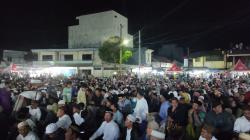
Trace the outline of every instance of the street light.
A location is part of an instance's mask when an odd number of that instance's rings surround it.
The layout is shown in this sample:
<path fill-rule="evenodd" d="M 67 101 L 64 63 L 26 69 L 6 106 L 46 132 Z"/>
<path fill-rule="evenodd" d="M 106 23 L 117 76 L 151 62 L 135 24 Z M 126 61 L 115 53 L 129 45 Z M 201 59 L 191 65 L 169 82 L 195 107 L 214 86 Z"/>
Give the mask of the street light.
<path fill-rule="evenodd" d="M 127 46 L 129 44 L 129 40 L 128 39 L 124 39 L 122 42 L 122 46 L 123 45 Z"/>

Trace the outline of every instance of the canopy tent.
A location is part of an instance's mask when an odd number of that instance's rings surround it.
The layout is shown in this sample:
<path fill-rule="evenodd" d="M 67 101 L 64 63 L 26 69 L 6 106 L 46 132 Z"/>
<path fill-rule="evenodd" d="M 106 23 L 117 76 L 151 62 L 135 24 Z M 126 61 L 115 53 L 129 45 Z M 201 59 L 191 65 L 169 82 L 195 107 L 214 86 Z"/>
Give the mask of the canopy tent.
<path fill-rule="evenodd" d="M 175 63 L 166 71 L 169 72 L 180 72 L 181 70 L 180 66 L 179 68 Z"/>
<path fill-rule="evenodd" d="M 243 62 L 239 59 L 233 69 L 235 71 L 248 71 L 249 70 Z"/>

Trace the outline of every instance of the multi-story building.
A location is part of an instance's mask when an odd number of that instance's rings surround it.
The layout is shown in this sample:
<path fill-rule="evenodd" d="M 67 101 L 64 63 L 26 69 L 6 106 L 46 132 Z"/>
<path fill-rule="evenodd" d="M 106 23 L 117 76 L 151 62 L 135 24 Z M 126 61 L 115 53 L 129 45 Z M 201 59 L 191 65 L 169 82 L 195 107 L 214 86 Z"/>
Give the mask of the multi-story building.
<path fill-rule="evenodd" d="M 101 46 L 102 43 L 109 38 L 114 36 L 118 36 L 129 41 L 128 47 L 133 47 L 133 38 L 132 36 L 128 34 L 128 19 L 120 14 L 112 10 L 98 13 L 83 15 L 75 18 L 79 21 L 78 25 L 69 26 L 68 29 L 68 47 L 71 48 L 84 48 L 97 47 Z"/>
<path fill-rule="evenodd" d="M 32 52 L 36 58 L 33 62 L 33 67 L 70 67 L 78 73 L 92 74 L 95 76 L 109 76 L 113 74 L 117 69 L 114 64 L 109 64 L 102 61 L 99 56 L 98 49 L 102 44 L 106 40 L 111 37 L 120 36 L 124 39 L 129 40 L 127 47 L 130 47 L 133 52 L 133 56 L 123 67 L 129 66 L 130 67 L 136 67 L 138 64 L 138 48 L 133 48 L 133 37 L 128 34 L 128 22 L 127 18 L 121 15 L 114 11 L 108 11 L 104 12 L 92 14 L 76 17 L 79 21 L 79 25 L 70 26 L 68 29 L 68 49 L 33 49 Z M 151 56 L 152 50 L 143 48 L 141 50 L 141 64 L 147 66 L 151 66 Z"/>
<path fill-rule="evenodd" d="M 83 48 L 79 49 L 35 49 L 31 50 L 34 55 L 33 67 L 37 67 L 44 68 L 51 67 L 53 70 L 53 67 L 70 67 L 74 70 L 78 70 L 74 73 L 84 73 L 87 75 L 92 74 L 96 76 L 109 76 L 113 74 L 113 73 L 118 70 L 114 68 L 114 64 L 109 64 L 102 62 L 98 54 L 98 48 Z M 147 49 L 143 48 L 142 51 L 141 60 L 142 60 L 141 64 L 144 66 L 151 66 L 151 56 L 152 50 Z M 137 57 L 132 57 L 126 64 L 132 67 L 137 67 L 138 61 L 138 54 L 138 49 L 133 49 L 134 56 L 137 56 Z M 126 65 L 125 66 L 122 67 L 126 67 Z"/>
<path fill-rule="evenodd" d="M 24 51 L 6 50 L 3 50 L 3 60 L 8 63 L 23 64 L 25 64 L 25 55 L 28 53 Z"/>

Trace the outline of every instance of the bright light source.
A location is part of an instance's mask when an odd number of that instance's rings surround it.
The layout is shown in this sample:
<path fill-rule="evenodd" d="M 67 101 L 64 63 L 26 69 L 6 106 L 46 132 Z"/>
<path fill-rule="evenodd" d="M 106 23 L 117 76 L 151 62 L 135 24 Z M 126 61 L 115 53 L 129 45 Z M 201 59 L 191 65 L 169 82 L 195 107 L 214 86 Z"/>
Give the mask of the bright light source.
<path fill-rule="evenodd" d="M 128 45 L 129 41 L 128 39 L 124 39 L 122 43 L 124 45 Z"/>
<path fill-rule="evenodd" d="M 117 75 L 117 72 L 112 73 L 115 75 Z"/>
<path fill-rule="evenodd" d="M 153 70 L 152 72 L 153 74 L 157 74 L 157 70 Z"/>
<path fill-rule="evenodd" d="M 152 72 L 152 67 L 144 67 L 142 68 L 138 69 L 140 68 L 136 68 L 132 69 L 133 74 L 134 73 L 137 73 L 144 74 Z"/>

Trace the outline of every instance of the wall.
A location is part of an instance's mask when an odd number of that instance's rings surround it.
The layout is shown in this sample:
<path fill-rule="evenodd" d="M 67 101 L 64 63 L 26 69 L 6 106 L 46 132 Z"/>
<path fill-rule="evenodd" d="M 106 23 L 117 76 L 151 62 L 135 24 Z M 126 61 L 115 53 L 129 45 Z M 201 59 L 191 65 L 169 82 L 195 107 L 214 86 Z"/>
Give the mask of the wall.
<path fill-rule="evenodd" d="M 68 47 L 71 48 L 95 47 L 99 47 L 102 43 L 110 37 L 115 36 L 120 36 L 120 24 L 123 24 L 122 33 L 123 38 L 131 39 L 129 46 L 133 46 L 133 37 L 129 35 L 128 34 L 128 22 L 127 18 L 114 11 L 106 11 L 108 12 L 104 12 L 93 14 L 85 15 L 77 17 L 79 21 L 79 25 L 69 26 L 68 29 Z"/>
<path fill-rule="evenodd" d="M 25 64 L 26 63 L 24 59 L 24 57 L 27 53 L 28 52 L 20 51 L 6 50 L 4 50 L 3 53 L 3 58 L 6 62 L 9 56 L 12 60 L 13 61 L 9 63 L 21 64 Z"/>
<path fill-rule="evenodd" d="M 195 61 L 195 59 L 193 59 L 193 67 L 205 67 L 213 69 L 224 69 L 226 68 L 226 64 L 224 60 L 222 61 L 206 61 L 206 57 L 199 57 L 200 59 L 200 61 L 198 62 Z M 227 62 L 227 67 L 230 68 L 232 67 L 232 62 Z M 203 62 L 204 60 L 204 64 Z"/>

